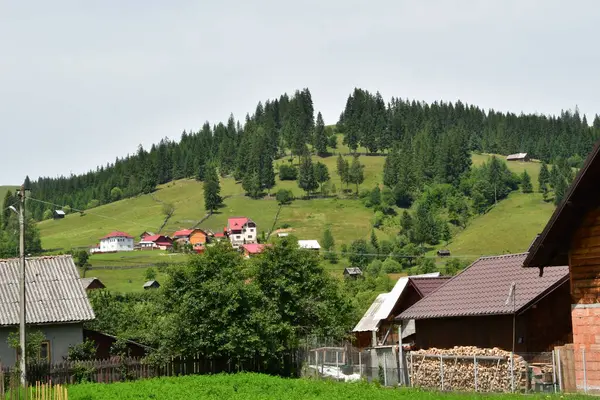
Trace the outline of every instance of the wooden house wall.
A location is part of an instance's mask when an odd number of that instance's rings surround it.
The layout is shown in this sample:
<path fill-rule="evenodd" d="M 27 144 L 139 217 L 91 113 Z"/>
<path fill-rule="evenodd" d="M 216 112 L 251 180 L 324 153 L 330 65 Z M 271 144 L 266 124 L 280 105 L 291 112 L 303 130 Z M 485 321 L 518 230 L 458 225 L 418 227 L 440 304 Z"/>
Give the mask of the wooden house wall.
<path fill-rule="evenodd" d="M 190 242 L 192 245 L 201 244 L 205 244 L 206 242 L 206 234 L 199 230 L 193 232 L 190 236 Z"/>
<path fill-rule="evenodd" d="M 589 304 L 600 303 L 600 207 L 588 213 L 581 226 L 577 231 L 572 240 L 569 255 L 569 261 L 571 281 L 572 304 Z"/>

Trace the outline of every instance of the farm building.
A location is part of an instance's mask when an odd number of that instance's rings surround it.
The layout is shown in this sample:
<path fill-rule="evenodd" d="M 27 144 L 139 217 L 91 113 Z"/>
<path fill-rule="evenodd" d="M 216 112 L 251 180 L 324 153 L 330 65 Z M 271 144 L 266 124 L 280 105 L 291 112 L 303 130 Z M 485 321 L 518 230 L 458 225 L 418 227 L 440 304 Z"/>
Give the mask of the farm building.
<path fill-rule="evenodd" d="M 245 244 L 241 245 L 241 248 L 245 257 L 248 258 L 255 255 L 262 253 L 264 251 L 265 245 L 263 244 L 254 243 L 252 244 Z"/>
<path fill-rule="evenodd" d="M 66 215 L 65 211 L 61 210 L 54 210 L 53 214 L 53 218 L 56 219 L 63 219 Z"/>
<path fill-rule="evenodd" d="M 390 293 L 379 294 L 373 303 L 353 330 L 356 341 L 356 346 L 360 348 L 374 347 L 379 345 L 394 344 L 398 342 L 398 336 L 397 327 L 399 323 L 394 321 L 394 317 L 430 293 L 438 287 L 448 281 L 449 277 L 441 277 L 439 272 L 400 278 Z M 414 323 L 403 329 L 403 341 L 414 334 Z"/>
<path fill-rule="evenodd" d="M 173 238 L 180 243 L 185 244 L 190 244 L 194 246 L 205 245 L 208 240 L 208 233 L 201 229 L 195 228 L 197 229 L 186 229 L 178 231 L 173 234 Z"/>
<path fill-rule="evenodd" d="M 451 255 L 451 254 L 450 250 L 444 249 L 440 249 L 442 250 L 438 250 L 437 253 L 438 257 L 447 257 Z"/>
<path fill-rule="evenodd" d="M 41 331 L 45 337 L 38 357 L 40 361 L 59 362 L 68 356 L 69 347 L 83 342 L 83 323 L 94 319 L 95 315 L 81 282 L 78 271 L 71 256 L 48 256 L 28 258 L 26 263 L 27 319 L 28 328 Z M 0 292 L 4 295 L 0 296 L 0 358 L 5 366 L 15 365 L 16 359 L 16 350 L 8 345 L 7 340 L 10 333 L 18 331 L 19 318 L 18 287 L 19 289 L 20 259 L 0 260 Z"/>
<path fill-rule="evenodd" d="M 349 278 L 353 278 L 355 279 L 362 276 L 362 274 L 363 274 L 361 269 L 357 267 L 349 267 L 345 268 L 343 273 L 344 277 Z"/>
<path fill-rule="evenodd" d="M 154 235 L 152 236 L 146 236 L 139 244 L 141 250 L 157 250 L 155 249 L 163 250 L 167 250 L 173 247 L 173 241 L 169 237 L 161 235 Z"/>
<path fill-rule="evenodd" d="M 513 342 L 513 315 L 516 321 L 515 352 L 540 352 L 552 350 L 555 345 L 569 343 L 571 331 L 568 276 L 568 267 L 557 267 L 543 278 L 539 278 L 536 272 L 522 268 L 527 253 L 480 258 L 444 285 L 400 314 L 397 318 L 405 323 L 414 319 L 417 334 L 415 344 L 417 349 L 440 348 L 451 348 L 455 346 L 475 346 L 483 348 L 496 347 L 511 351 Z M 514 282 L 514 305 L 509 293 Z"/>
<path fill-rule="evenodd" d="M 124 232 L 114 231 L 100 239 L 100 245 L 99 252 L 101 253 L 125 251 L 133 251 L 134 247 L 134 238 L 130 235 Z"/>
<path fill-rule="evenodd" d="M 91 277 L 87 278 L 81 278 L 80 281 L 84 289 L 86 290 L 103 289 L 107 287 L 98 279 L 99 278 L 94 277 Z"/>
<path fill-rule="evenodd" d="M 317 240 L 298 240 L 298 244 L 301 249 L 314 250 L 319 250 L 322 248 L 321 247 Z"/>
<path fill-rule="evenodd" d="M 238 249 L 243 244 L 257 244 L 257 227 L 255 222 L 248 218 L 244 217 L 233 217 L 228 219 L 226 231 L 233 247 Z"/>
<path fill-rule="evenodd" d="M 144 240 L 146 237 L 150 236 L 154 236 L 155 234 L 155 233 L 147 231 L 145 231 L 139 236 L 140 238 L 140 240 Z"/>
<path fill-rule="evenodd" d="M 160 285 L 158 281 L 154 280 L 149 280 L 151 281 L 147 281 L 143 286 L 144 291 L 145 290 L 156 289 L 160 288 Z"/>
<path fill-rule="evenodd" d="M 508 155 L 506 158 L 507 161 L 517 161 L 526 162 L 530 160 L 530 159 L 527 153 L 516 153 L 514 154 Z"/>
<path fill-rule="evenodd" d="M 564 306 L 570 307 L 573 329 L 573 339 L 577 387 L 581 389 L 583 385 L 583 352 L 588 352 L 587 362 L 587 388 L 600 388 L 600 363 L 596 362 L 600 348 L 600 285 L 600 212 L 600 141 L 589 156 L 543 231 L 531 247 L 528 257 L 524 260 L 524 268 L 539 268 L 541 279 L 555 271 L 561 265 L 569 264 L 570 290 L 571 297 L 564 300 Z"/>

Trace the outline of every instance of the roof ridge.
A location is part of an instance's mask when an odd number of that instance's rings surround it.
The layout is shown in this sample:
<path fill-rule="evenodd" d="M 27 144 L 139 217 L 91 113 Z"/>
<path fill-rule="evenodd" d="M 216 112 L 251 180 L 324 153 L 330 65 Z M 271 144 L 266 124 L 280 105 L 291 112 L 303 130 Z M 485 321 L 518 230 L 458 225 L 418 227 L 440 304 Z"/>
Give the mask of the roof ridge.
<path fill-rule="evenodd" d="M 27 255 L 26 260 L 44 260 L 48 259 L 65 258 L 74 257 L 70 254 L 61 254 L 59 255 L 52 255 L 32 256 L 28 256 Z M 20 260 L 20 257 L 13 257 L 11 258 L 0 258 L 0 262 L 6 262 L 11 261 Z"/>
<path fill-rule="evenodd" d="M 522 252 L 520 253 L 514 253 L 498 255 L 486 256 L 482 256 L 478 258 L 475 262 L 477 262 L 479 260 L 496 259 L 514 257 L 526 255 L 525 256 L 529 253 L 527 252 Z"/>

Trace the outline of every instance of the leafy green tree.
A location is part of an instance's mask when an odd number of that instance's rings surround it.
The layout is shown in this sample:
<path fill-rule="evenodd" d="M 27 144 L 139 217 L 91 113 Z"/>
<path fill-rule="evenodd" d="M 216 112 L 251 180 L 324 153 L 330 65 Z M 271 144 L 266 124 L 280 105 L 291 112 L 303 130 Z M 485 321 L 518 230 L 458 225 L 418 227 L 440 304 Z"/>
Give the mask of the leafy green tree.
<path fill-rule="evenodd" d="M 370 259 L 369 250 L 367 243 L 364 239 L 358 239 L 352 242 L 348 250 L 348 259 L 353 267 L 363 267 L 368 264 Z"/>
<path fill-rule="evenodd" d="M 44 333 L 36 329 L 37 330 L 26 331 L 26 340 L 25 344 L 26 350 L 25 352 L 27 361 L 30 363 L 35 363 L 39 361 L 38 359 L 42 344 L 46 339 Z M 20 356 L 22 352 L 20 345 L 20 337 L 18 331 L 12 331 L 8 333 L 7 342 L 8 346 L 16 350 L 17 354 Z"/>
<path fill-rule="evenodd" d="M 532 185 L 531 178 L 527 172 L 526 170 L 525 170 L 522 175 L 522 192 L 525 193 L 532 193 L 533 189 Z"/>
<path fill-rule="evenodd" d="M 203 184 L 204 194 L 205 208 L 208 212 L 212 214 L 222 203 L 222 199 L 220 195 L 220 184 L 218 175 L 216 169 L 215 165 L 209 165 L 206 170 L 205 177 Z"/>
<path fill-rule="evenodd" d="M 120 200 L 123 196 L 123 194 L 122 190 L 118 187 L 115 187 L 111 189 L 111 194 L 110 194 L 112 202 Z"/>
<path fill-rule="evenodd" d="M 293 195 L 291 191 L 286 189 L 279 189 L 276 194 L 276 198 L 277 202 L 281 205 L 285 205 L 290 204 L 293 200 L 294 199 Z"/>
<path fill-rule="evenodd" d="M 446 247 L 448 245 L 451 238 L 451 232 L 447 223 L 443 221 L 441 221 L 440 228 L 440 239 L 444 241 L 446 243 Z"/>
<path fill-rule="evenodd" d="M 323 184 L 329 180 L 330 178 L 328 169 L 326 165 L 320 162 L 317 162 L 317 163 L 313 165 L 314 171 L 314 176 L 316 180 L 316 182 L 320 185 L 321 189 L 321 194 L 323 194 Z"/>
<path fill-rule="evenodd" d="M 314 135 L 314 146 L 316 151 L 319 156 L 323 156 L 327 154 L 327 138 L 325 132 L 325 127 L 321 112 L 317 113 L 317 117 Z"/>
<path fill-rule="evenodd" d="M 156 270 L 153 268 L 148 268 L 145 272 L 145 280 L 147 281 L 151 281 L 156 279 L 157 275 Z"/>
<path fill-rule="evenodd" d="M 381 204 L 381 191 L 378 185 L 374 187 L 374 188 L 370 193 L 370 199 L 369 197 L 370 202 L 373 206 L 377 206 Z"/>
<path fill-rule="evenodd" d="M 550 179 L 550 174 L 546 163 L 542 162 L 540 169 L 540 173 L 539 174 L 538 179 L 540 190 L 541 193 L 542 191 L 542 187 L 546 186 L 546 190 Z"/>
<path fill-rule="evenodd" d="M 46 209 L 43 214 L 43 219 L 46 220 L 52 219 L 53 215 L 53 214 L 52 210 L 48 209 Z"/>
<path fill-rule="evenodd" d="M 402 268 L 401 264 L 396 261 L 393 258 L 389 257 L 384 260 L 383 264 L 383 268 L 384 272 L 389 273 L 396 273 L 401 272 Z"/>
<path fill-rule="evenodd" d="M 413 227 L 413 220 L 410 214 L 407 210 L 404 210 L 401 215 L 400 224 L 403 232 L 405 233 L 410 232 Z"/>
<path fill-rule="evenodd" d="M 299 170 L 298 186 L 306 192 L 307 196 L 311 196 L 309 195 L 320 186 L 316 179 L 315 175 L 312 161 L 310 156 L 306 156 L 302 158 Z"/>
<path fill-rule="evenodd" d="M 434 245 L 438 243 L 441 234 L 439 230 L 440 226 L 436 220 L 434 212 L 430 205 L 424 202 L 417 205 L 413 222 L 414 226 L 413 231 L 414 238 L 416 243 L 421 245 L 426 243 Z"/>
<path fill-rule="evenodd" d="M 348 171 L 348 182 L 356 185 L 356 193 L 358 196 L 359 185 L 364 182 L 364 166 L 360 162 L 358 156 L 355 156 L 350 167 Z"/>
<path fill-rule="evenodd" d="M 327 144 L 329 148 L 336 149 L 337 147 L 337 136 L 334 134 L 327 138 Z"/>
<path fill-rule="evenodd" d="M 373 229 L 371 230 L 370 241 L 371 247 L 377 252 L 379 252 L 379 242 L 376 234 L 374 230 Z"/>
<path fill-rule="evenodd" d="M 502 168 L 501 163 L 496 156 L 492 156 L 489 164 L 488 177 L 490 183 L 494 189 L 494 204 L 496 204 L 498 199 L 498 186 L 501 185 L 502 173 Z"/>
<path fill-rule="evenodd" d="M 349 166 L 348 161 L 343 158 L 341 154 L 338 154 L 337 160 L 336 163 L 336 168 L 337 174 L 340 178 L 341 184 L 345 184 L 344 183 L 348 184 L 349 182 Z"/>
<path fill-rule="evenodd" d="M 296 180 L 298 175 L 298 171 L 296 167 L 292 165 L 282 164 L 279 168 L 279 179 L 283 181 L 284 180 Z"/>
<path fill-rule="evenodd" d="M 89 253 L 85 250 L 80 250 L 76 252 L 75 257 L 75 261 L 77 266 L 81 269 L 83 273 L 82 276 L 85 277 L 86 273 L 90 266 L 89 259 Z"/>
<path fill-rule="evenodd" d="M 420 261 L 418 265 L 417 270 L 419 274 L 424 274 L 431 273 L 436 271 L 436 267 L 434 259 L 423 257 Z"/>
<path fill-rule="evenodd" d="M 335 241 L 331 231 L 330 227 L 326 227 L 326 228 L 323 234 L 322 243 L 321 242 L 322 247 L 325 252 L 324 258 L 328 260 L 333 264 L 337 263 L 338 259 L 337 255 L 335 252 Z"/>

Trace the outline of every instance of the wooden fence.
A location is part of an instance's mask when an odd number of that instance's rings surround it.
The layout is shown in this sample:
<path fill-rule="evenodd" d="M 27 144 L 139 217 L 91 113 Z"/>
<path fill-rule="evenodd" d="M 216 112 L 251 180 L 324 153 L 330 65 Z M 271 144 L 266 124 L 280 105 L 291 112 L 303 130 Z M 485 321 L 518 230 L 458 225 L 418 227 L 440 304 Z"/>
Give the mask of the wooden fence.
<path fill-rule="evenodd" d="M 218 358 L 207 358 L 199 355 L 183 358 L 173 358 L 166 362 L 158 363 L 152 363 L 142 358 L 126 358 L 116 357 L 104 360 L 82 361 L 67 361 L 51 364 L 40 363 L 28 365 L 27 380 L 33 382 L 60 384 L 72 384 L 82 382 L 111 383 L 115 382 L 169 376 L 177 376 L 211 374 L 226 372 L 230 373 L 243 371 L 252 372 L 259 372 L 284 376 L 300 376 L 303 358 L 301 352 L 291 352 L 280 357 L 265 359 L 259 356 L 244 360 L 226 357 Z M 4 387 L 9 387 L 9 378 L 15 374 L 15 368 L 2 366 L 0 374 L 4 377 L 3 381 Z"/>

